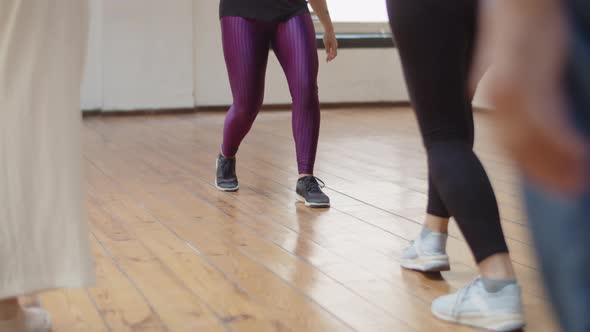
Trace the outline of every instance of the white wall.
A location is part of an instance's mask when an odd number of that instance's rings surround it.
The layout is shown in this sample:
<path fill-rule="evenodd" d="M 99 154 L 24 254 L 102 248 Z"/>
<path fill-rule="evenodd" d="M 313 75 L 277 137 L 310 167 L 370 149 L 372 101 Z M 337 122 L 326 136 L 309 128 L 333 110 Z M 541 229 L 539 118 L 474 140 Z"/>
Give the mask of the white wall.
<path fill-rule="evenodd" d="M 185 108 L 194 106 L 193 87 L 193 21 L 191 0 L 91 0 L 92 21 L 87 68 L 87 76 L 85 80 L 82 107 L 91 109 L 120 110 L 167 108 Z"/>
<path fill-rule="evenodd" d="M 101 0 L 90 0 L 90 27 L 86 65 L 83 84 L 82 85 L 82 109 L 87 110 L 96 110 L 103 108 L 103 83 L 102 78 L 103 74 L 102 59 L 102 5 Z"/>
<path fill-rule="evenodd" d="M 227 78 L 224 59 L 221 45 L 219 17 L 218 14 L 219 0 L 194 0 L 193 5 L 194 39 L 194 87 L 195 105 L 199 106 L 218 105 L 226 105 L 231 103 L 231 95 Z M 267 84 L 271 84 L 270 79 Z"/>
<path fill-rule="evenodd" d="M 89 53 L 83 90 L 82 108 L 87 109 L 120 110 L 187 108 L 195 106 L 208 106 L 227 105 L 231 103 L 231 95 L 222 51 L 218 10 L 218 0 L 90 0 L 92 13 Z M 402 75 L 396 49 L 341 49 L 337 59 L 329 64 L 321 61 L 319 82 L 321 102 L 382 102 L 407 101 L 408 97 Z M 273 54 L 271 54 L 267 75 L 265 100 L 266 104 L 285 104 L 291 102 L 283 72 Z M 481 93 L 476 98 L 478 104 L 487 104 Z M 324 58 L 323 50 L 319 50 L 320 59 Z"/>

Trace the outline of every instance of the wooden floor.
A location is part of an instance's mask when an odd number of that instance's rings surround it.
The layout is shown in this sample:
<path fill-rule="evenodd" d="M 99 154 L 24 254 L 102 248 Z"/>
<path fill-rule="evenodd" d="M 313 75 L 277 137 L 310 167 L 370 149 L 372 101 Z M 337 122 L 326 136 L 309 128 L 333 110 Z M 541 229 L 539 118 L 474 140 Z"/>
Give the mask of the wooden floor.
<path fill-rule="evenodd" d="M 238 193 L 219 193 L 213 185 L 215 160 L 220 144 L 224 113 L 204 113 L 188 115 L 89 118 L 84 121 L 85 163 L 92 248 L 96 259 L 97 287 L 86 290 L 58 291 L 42 295 L 41 300 L 54 316 L 56 331 L 393 331 L 466 331 L 470 330 L 440 322 L 430 315 L 430 302 L 436 297 L 458 289 L 477 275 L 470 252 L 454 223 L 448 249 L 452 259 L 452 271 L 433 277 L 400 269 L 397 258 L 404 246 L 419 232 L 426 202 L 427 180 L 425 158 L 412 112 L 405 108 L 328 110 L 324 112 L 316 175 L 325 181 L 334 206 L 328 210 L 312 210 L 295 203 L 294 185 L 297 178 L 289 112 L 263 112 L 241 148 L 237 165 L 241 188 Z M 504 228 L 523 289 L 529 332 L 556 331 L 542 289 L 517 188 L 517 175 L 491 140 L 490 121 L 486 114 L 477 114 L 477 151 L 490 173 L 500 202 Z"/>

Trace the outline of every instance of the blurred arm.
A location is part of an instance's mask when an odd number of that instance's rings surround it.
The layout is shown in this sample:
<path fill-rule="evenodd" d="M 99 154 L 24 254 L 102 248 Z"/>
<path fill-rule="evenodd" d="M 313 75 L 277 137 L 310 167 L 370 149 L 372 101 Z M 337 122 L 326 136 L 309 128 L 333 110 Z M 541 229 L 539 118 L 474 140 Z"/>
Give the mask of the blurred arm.
<path fill-rule="evenodd" d="M 486 37 L 491 46 L 493 69 L 491 73 L 493 102 L 497 109 L 496 114 L 499 138 L 510 154 L 530 179 L 552 189 L 567 192 L 576 192 L 586 185 L 587 144 L 576 132 L 569 121 L 563 81 L 567 51 L 567 30 L 563 0 L 497 0 L 483 30 L 490 34 Z"/>

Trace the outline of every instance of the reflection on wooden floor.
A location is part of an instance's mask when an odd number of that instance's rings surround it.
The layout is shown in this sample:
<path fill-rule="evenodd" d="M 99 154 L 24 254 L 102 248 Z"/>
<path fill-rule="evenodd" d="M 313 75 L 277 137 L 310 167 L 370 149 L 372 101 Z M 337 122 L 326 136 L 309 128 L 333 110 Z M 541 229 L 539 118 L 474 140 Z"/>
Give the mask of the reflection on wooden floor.
<path fill-rule="evenodd" d="M 465 328 L 442 323 L 431 317 L 429 306 L 433 298 L 457 289 L 475 276 L 473 259 L 454 224 L 448 250 L 452 258 L 452 272 L 429 276 L 401 270 L 397 258 L 402 248 L 419 232 L 426 201 L 427 181 L 425 159 L 412 112 L 405 108 L 329 110 L 324 112 L 316 175 L 325 181 L 334 206 L 328 210 L 312 210 L 295 203 L 296 167 L 289 112 L 262 112 L 239 152 L 238 167 L 241 188 L 238 193 L 219 193 L 213 185 L 215 160 L 220 146 L 223 112 L 188 115 L 86 118 L 84 132 L 89 218 L 98 277 L 98 287 L 88 290 L 58 291 L 43 295 L 41 301 L 53 314 L 57 331 L 398 331 L 469 331 Z M 555 331 L 538 275 L 517 186 L 517 176 L 491 139 L 490 122 L 486 114 L 477 114 L 477 149 L 491 175 L 501 206 L 503 223 L 523 289 L 529 331 Z"/>

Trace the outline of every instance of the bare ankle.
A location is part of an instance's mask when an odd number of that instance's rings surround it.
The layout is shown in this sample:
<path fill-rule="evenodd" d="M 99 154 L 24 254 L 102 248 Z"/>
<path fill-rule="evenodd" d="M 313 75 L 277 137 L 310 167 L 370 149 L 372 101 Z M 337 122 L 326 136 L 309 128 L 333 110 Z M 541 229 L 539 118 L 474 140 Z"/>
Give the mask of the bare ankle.
<path fill-rule="evenodd" d="M 424 227 L 428 228 L 430 231 L 438 233 L 448 233 L 448 229 L 449 219 L 447 218 L 440 217 L 429 214 L 427 214 L 425 218 L 425 220 Z"/>
<path fill-rule="evenodd" d="M 511 260 L 509 254 L 505 253 L 499 253 L 491 256 L 485 259 L 481 262 L 478 265 L 479 270 L 482 277 L 490 279 L 503 280 L 512 279 L 516 279 L 516 277 Z"/>

